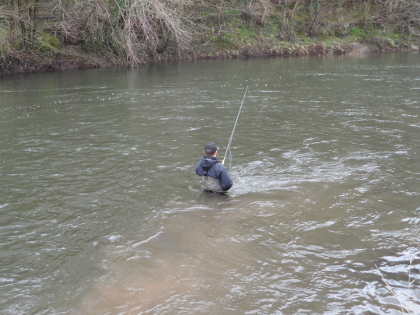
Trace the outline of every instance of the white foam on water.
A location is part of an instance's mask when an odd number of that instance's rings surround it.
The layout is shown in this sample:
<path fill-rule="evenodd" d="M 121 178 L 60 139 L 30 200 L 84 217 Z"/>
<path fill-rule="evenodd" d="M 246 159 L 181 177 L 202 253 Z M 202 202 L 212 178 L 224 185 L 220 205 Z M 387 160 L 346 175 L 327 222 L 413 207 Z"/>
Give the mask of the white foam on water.
<path fill-rule="evenodd" d="M 266 159 L 250 162 L 246 164 L 233 167 L 232 174 L 234 181 L 234 185 L 232 191 L 232 195 L 239 195 L 256 192 L 264 192 L 278 190 L 295 190 L 305 183 L 339 183 L 344 181 L 348 177 L 353 175 L 370 174 L 380 171 L 380 166 L 376 163 L 380 160 L 386 159 L 388 155 L 375 152 L 353 152 L 343 157 L 325 161 L 321 154 L 302 149 L 285 152 L 281 155 L 287 161 L 284 161 L 284 167 L 277 166 L 271 161 Z M 400 150 L 388 154 L 405 155 L 405 151 Z M 364 186 L 360 191 L 361 192 L 368 190 L 368 186 Z M 312 138 L 311 143 L 315 143 L 319 142 Z"/>

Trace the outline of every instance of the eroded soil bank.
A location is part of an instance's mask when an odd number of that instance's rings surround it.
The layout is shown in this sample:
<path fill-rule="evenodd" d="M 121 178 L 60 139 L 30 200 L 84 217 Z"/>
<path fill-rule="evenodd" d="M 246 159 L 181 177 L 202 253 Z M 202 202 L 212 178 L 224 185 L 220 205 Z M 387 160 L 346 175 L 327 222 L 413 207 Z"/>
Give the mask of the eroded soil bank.
<path fill-rule="evenodd" d="M 419 46 L 414 44 L 410 45 L 396 46 L 390 45 L 387 41 L 382 42 L 362 43 L 358 42 L 340 43 L 326 43 L 322 42 L 313 44 L 290 44 L 282 46 L 270 46 L 266 45 L 258 46 L 252 46 L 248 45 L 237 49 L 223 49 L 211 51 L 206 51 L 203 49 L 198 49 L 185 55 L 176 57 L 166 56 L 160 60 L 146 62 L 153 63 L 202 60 L 209 59 L 228 59 L 262 57 L 292 57 L 315 56 L 333 56 L 344 55 L 357 57 L 361 57 L 376 54 L 403 51 L 419 51 Z M 13 74 L 62 71 L 78 69 L 103 68 L 109 67 L 128 66 L 125 64 L 120 64 L 101 56 L 85 54 L 73 48 L 67 48 L 58 53 L 49 56 L 45 56 L 33 53 L 19 53 L 0 60 L 0 75 L 4 76 Z"/>

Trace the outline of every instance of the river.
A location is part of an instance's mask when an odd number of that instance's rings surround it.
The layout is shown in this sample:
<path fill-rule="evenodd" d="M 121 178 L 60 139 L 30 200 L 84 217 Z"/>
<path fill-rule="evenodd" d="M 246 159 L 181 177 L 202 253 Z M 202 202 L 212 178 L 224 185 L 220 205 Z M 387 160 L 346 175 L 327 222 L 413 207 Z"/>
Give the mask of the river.
<path fill-rule="evenodd" d="M 398 314 L 403 311 L 420 314 L 420 54 L 390 54 L 363 58 L 347 57 L 233 60 L 148 66 L 138 70 L 95 70 L 37 74 L 5 78 L 0 81 L 0 156 L 1 161 L 0 206 L 0 314 L 356 314 Z M 201 194 L 194 169 L 205 143 L 213 140 L 225 149 L 245 85 L 249 91 L 232 146 L 232 158 L 229 163 L 234 185 L 228 196 Z"/>

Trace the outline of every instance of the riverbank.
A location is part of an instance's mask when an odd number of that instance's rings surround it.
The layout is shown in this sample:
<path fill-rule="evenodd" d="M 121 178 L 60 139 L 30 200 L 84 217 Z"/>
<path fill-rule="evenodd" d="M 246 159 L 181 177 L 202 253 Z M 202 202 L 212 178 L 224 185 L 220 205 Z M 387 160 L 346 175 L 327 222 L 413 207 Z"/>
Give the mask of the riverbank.
<path fill-rule="evenodd" d="M 175 4 L 165 0 L 126 1 L 120 0 L 118 4 L 100 0 L 76 1 L 71 2 L 50 0 L 27 0 L 0 8 L 0 75 L 21 73 L 109 67 L 137 67 L 145 64 L 207 59 L 272 57 L 347 55 L 359 56 L 392 51 L 419 51 L 420 41 L 420 17 L 415 12 L 420 12 L 420 4 L 410 0 L 398 3 L 386 1 L 380 4 L 374 1 L 355 2 L 351 1 L 336 2 L 319 0 L 303 2 L 298 0 L 280 1 L 259 0 L 250 2 L 213 0 L 199 3 L 184 1 Z"/>
<path fill-rule="evenodd" d="M 303 43 L 299 44 L 291 43 L 284 43 L 281 45 L 269 46 L 271 45 L 255 46 L 249 45 L 237 48 L 223 49 L 213 49 L 209 51 L 202 49 L 198 49 L 190 52 L 182 56 L 173 57 L 167 56 L 158 61 L 147 61 L 142 64 L 186 61 L 206 60 L 213 59 L 229 59 L 263 57 L 292 57 L 315 56 L 337 56 L 342 55 L 362 57 L 375 54 L 404 51 L 408 51 L 419 52 L 419 47 L 415 44 L 393 45 L 391 41 L 383 40 L 379 42 L 347 42 L 339 40 L 335 41 L 330 40 L 311 43 Z M 52 55 L 43 55 L 31 53 L 19 53 L 0 60 L 1 75 L 5 76 L 13 74 L 18 74 L 40 72 L 50 72 L 80 69 L 85 69 L 115 67 L 130 67 L 125 63 L 119 63 L 97 55 L 83 53 L 78 49 L 68 47 Z"/>

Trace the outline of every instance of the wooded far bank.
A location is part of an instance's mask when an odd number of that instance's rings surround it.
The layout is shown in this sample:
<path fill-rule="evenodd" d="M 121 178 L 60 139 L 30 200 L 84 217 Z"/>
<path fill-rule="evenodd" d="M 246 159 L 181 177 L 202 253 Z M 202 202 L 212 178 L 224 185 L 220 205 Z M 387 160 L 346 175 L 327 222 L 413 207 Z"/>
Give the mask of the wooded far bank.
<path fill-rule="evenodd" d="M 400 50 L 405 49 L 418 50 L 420 39 L 420 0 L 414 0 L 116 0 L 0 0 L 0 74 L 40 71 L 46 71 L 115 65 L 126 66 L 136 66 L 147 63 L 208 58 L 227 58 L 257 56 L 275 56 L 345 54 L 364 47 L 377 51 Z"/>

